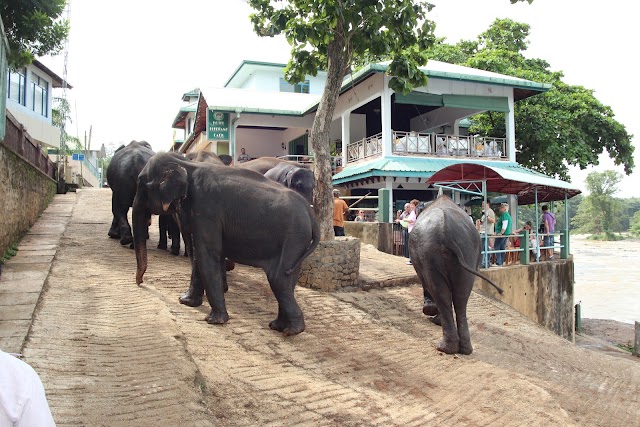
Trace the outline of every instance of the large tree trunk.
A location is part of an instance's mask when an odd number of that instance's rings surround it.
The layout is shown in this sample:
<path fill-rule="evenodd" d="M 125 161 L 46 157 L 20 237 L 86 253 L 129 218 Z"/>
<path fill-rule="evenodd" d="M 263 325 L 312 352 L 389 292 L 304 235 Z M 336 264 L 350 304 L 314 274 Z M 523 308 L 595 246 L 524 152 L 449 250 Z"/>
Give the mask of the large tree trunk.
<path fill-rule="evenodd" d="M 322 241 L 334 239 L 333 224 L 333 208 L 331 159 L 329 133 L 338 96 L 347 62 L 344 56 L 344 41 L 337 36 L 328 46 L 328 64 L 326 85 L 322 94 L 311 132 L 311 143 L 315 158 L 315 176 L 316 184 L 314 188 L 313 199 L 314 209 L 318 219 Z M 344 144 L 349 142 L 344 140 Z"/>

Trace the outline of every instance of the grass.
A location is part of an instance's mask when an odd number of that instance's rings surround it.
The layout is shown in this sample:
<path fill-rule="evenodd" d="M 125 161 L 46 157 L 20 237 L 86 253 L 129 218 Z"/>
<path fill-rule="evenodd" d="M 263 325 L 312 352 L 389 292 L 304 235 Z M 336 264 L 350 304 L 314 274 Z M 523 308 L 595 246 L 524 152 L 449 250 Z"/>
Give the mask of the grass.
<path fill-rule="evenodd" d="M 634 347 L 631 343 L 631 342 L 626 343 L 628 344 L 617 344 L 617 347 L 623 350 L 631 353 L 634 351 Z"/>
<path fill-rule="evenodd" d="M 619 233 L 606 232 L 604 233 L 593 234 L 588 237 L 589 240 L 608 241 L 615 241 L 624 240 L 629 237 Z"/>
<path fill-rule="evenodd" d="M 7 248 L 5 252 L 1 258 L 0 256 L 0 263 L 4 263 L 5 262 L 11 258 L 17 255 L 18 247 L 18 245 L 19 244 L 15 243 L 8 248 Z"/>

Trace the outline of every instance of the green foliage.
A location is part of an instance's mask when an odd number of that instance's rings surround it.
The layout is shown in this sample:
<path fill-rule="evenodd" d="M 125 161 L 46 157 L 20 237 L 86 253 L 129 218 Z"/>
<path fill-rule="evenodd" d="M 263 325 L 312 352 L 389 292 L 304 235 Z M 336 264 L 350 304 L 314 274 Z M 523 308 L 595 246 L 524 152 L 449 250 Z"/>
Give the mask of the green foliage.
<path fill-rule="evenodd" d="M 0 263 L 4 263 L 11 258 L 17 255 L 18 247 L 18 243 L 14 243 L 6 249 L 4 253 L 0 259 Z"/>
<path fill-rule="evenodd" d="M 60 129 L 62 134 L 62 139 L 66 145 L 62 149 L 68 156 L 74 151 L 79 150 L 83 150 L 84 148 L 78 137 L 69 135 L 66 131 L 66 126 L 67 122 L 72 123 L 70 112 L 70 106 L 68 102 L 65 98 L 57 97 L 53 97 L 54 106 L 52 109 L 52 124 Z"/>
<path fill-rule="evenodd" d="M 52 54 L 56 54 L 60 52 L 68 35 L 69 29 L 69 24 L 67 20 L 60 17 L 64 10 L 67 0 L 13 0 L 0 2 L 0 12 L 9 44 L 10 50 L 8 58 L 10 67 L 14 69 L 27 65 L 36 57 Z"/>
<path fill-rule="evenodd" d="M 621 220 L 623 213 L 623 204 L 621 200 L 614 197 L 614 195 L 618 190 L 616 186 L 621 181 L 622 177 L 620 173 L 609 170 L 602 172 L 592 172 L 587 176 L 586 185 L 589 192 L 589 196 L 584 197 L 580 204 L 576 215 L 572 221 L 577 233 L 590 234 L 603 234 L 607 239 L 612 238 L 612 233 L 622 231 Z"/>
<path fill-rule="evenodd" d="M 632 235 L 636 237 L 640 237 L 640 210 L 635 212 L 631 221 L 630 224 L 629 230 Z"/>
<path fill-rule="evenodd" d="M 544 59 L 527 59 L 523 54 L 527 47 L 530 28 L 528 24 L 518 23 L 508 19 L 496 19 L 488 30 L 478 36 L 478 40 L 462 41 L 454 45 L 448 45 L 440 38 L 429 54 L 431 58 L 553 85 L 549 91 L 520 101 L 515 104 L 516 146 L 518 162 L 525 166 L 551 176 L 557 176 L 565 180 L 570 180 L 567 165 L 578 166 L 583 169 L 590 165 L 598 165 L 598 155 L 606 151 L 617 166 L 622 164 L 627 175 L 631 173 L 634 166 L 632 138 L 623 125 L 615 120 L 613 111 L 595 98 L 592 90 L 579 86 L 572 86 L 563 82 L 564 74 L 550 70 L 550 66 Z M 473 117 L 470 132 L 485 136 L 506 137 L 504 113 L 487 112 Z"/>

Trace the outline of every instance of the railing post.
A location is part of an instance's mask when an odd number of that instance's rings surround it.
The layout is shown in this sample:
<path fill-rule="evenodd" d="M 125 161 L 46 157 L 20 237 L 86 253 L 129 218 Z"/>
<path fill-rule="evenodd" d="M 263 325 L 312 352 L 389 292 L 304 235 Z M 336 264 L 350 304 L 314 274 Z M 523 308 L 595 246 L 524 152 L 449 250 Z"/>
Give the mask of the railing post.
<path fill-rule="evenodd" d="M 529 235 L 528 230 L 523 230 L 523 236 L 519 237 L 520 241 L 520 247 L 522 251 L 520 254 L 520 265 L 529 265 L 530 261 Z"/>
<path fill-rule="evenodd" d="M 568 228 L 566 228 L 564 233 L 561 234 L 561 259 L 567 259 L 569 254 L 569 247 L 568 243 L 569 239 L 569 232 Z"/>
<path fill-rule="evenodd" d="M 383 223 L 387 223 L 391 222 L 390 219 L 390 213 L 391 209 L 390 202 L 390 189 L 383 188 L 378 190 L 378 222 Z"/>

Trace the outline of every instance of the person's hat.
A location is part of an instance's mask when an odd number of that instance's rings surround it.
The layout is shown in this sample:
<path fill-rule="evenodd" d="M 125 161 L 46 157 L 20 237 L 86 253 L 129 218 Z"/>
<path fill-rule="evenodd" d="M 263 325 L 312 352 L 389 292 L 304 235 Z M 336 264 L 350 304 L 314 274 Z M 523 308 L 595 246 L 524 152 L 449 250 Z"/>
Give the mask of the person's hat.
<path fill-rule="evenodd" d="M 499 205 L 502 207 L 507 207 L 509 206 L 508 203 L 504 203 L 504 202 Z"/>
<path fill-rule="evenodd" d="M 333 189 L 333 194 L 340 194 L 340 191 L 337 189 Z"/>

